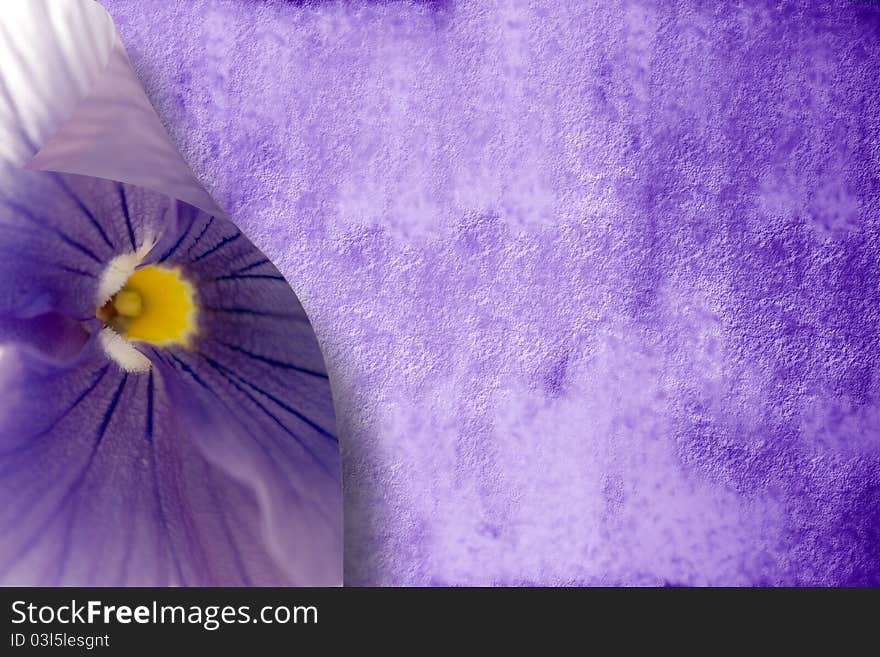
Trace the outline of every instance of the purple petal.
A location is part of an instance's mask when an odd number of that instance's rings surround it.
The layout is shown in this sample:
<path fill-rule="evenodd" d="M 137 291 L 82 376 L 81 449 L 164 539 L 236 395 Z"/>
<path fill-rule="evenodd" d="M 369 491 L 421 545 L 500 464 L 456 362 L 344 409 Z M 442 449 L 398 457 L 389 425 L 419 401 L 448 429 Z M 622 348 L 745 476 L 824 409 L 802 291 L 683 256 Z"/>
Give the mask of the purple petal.
<path fill-rule="evenodd" d="M 249 320 L 249 329 L 263 335 L 260 355 L 245 350 L 250 346 L 236 327 L 199 340 L 198 351 L 154 349 L 153 356 L 161 367 L 146 375 L 126 374 L 107 361 L 93 340 L 73 368 L 61 368 L 20 355 L 5 356 L 4 419 L 0 429 L 0 496 L 6 503 L 0 517 L 0 580 L 14 584 L 51 584 L 324 585 L 341 583 L 341 494 L 337 445 L 328 383 L 315 345 L 281 328 L 263 331 L 261 321 Z M 277 285 L 285 294 L 267 293 L 264 298 L 293 297 L 287 286 Z M 303 316 L 282 322 L 308 327 Z M 295 315 L 299 305 L 287 306 Z"/>
<path fill-rule="evenodd" d="M 117 255 L 134 251 L 145 243 L 162 235 L 176 218 L 174 202 L 159 194 L 111 181 L 53 173 L 31 172 L 0 166 L 0 281 L 0 318 L 26 318 L 52 311 L 80 320 L 94 317 L 100 279 L 108 263 Z"/>
<path fill-rule="evenodd" d="M 0 498 L 7 503 L 0 520 L 0 581 L 23 584 L 180 584 L 224 585 L 340 584 L 342 576 L 342 528 L 338 445 L 329 382 L 315 336 L 301 305 L 282 276 L 231 222 L 146 190 L 104 180 L 62 174 L 21 172 L 17 188 L 6 186 L 4 227 L 10 235 L 0 244 L 8 270 L 1 286 L 0 339 L 37 351 L 41 359 L 14 348 L 4 355 L 3 418 L 0 428 Z M 137 249 L 154 234 L 159 238 L 144 262 L 179 267 L 195 289 L 200 320 L 191 348 L 140 347 L 159 366 L 146 374 L 125 373 L 101 351 L 96 336 L 102 324 L 94 319 L 97 278 L 112 257 Z"/>
<path fill-rule="evenodd" d="M 0 73 L 0 127 L 8 138 L 0 157 L 0 340 L 13 347 L 4 350 L 0 434 L 0 581 L 16 584 L 340 584 L 342 564 L 341 493 L 338 444 L 328 379 L 316 339 L 304 311 L 283 277 L 219 210 L 182 161 L 144 95 L 109 19 L 90 2 L 33 0 L 0 18 L 4 35 L 21 29 L 33 44 L 29 50 L 15 37 L 5 42 L 11 64 Z M 146 373 L 125 372 L 102 350 L 96 311 L 129 275 L 116 259 L 138 259 L 153 245 L 143 263 L 179 266 L 196 290 L 199 329 L 190 347 L 166 348 L 136 343 L 156 364 Z M 17 167 L 40 147 L 27 168 Z"/>
<path fill-rule="evenodd" d="M 180 355 L 171 358 L 168 367 L 161 368 L 164 378 L 173 389 L 175 399 L 186 400 L 177 405 L 182 421 L 208 463 L 254 494 L 258 508 L 242 510 L 249 523 L 249 535 L 258 541 L 281 573 L 274 581 L 291 585 L 339 585 L 342 581 L 342 535 L 341 492 L 337 442 L 334 435 L 332 418 L 321 418 L 314 408 L 299 404 L 296 411 L 291 410 L 288 402 L 271 401 L 231 369 L 213 362 L 208 368 L 198 359 Z M 264 563 L 249 554 L 242 558 L 243 564 Z M 326 423 L 320 432 L 309 423 L 317 418 Z"/>
<path fill-rule="evenodd" d="M 14 343 L 27 348 L 37 355 L 47 356 L 51 360 L 62 362 L 73 359 L 81 352 L 89 337 L 89 333 L 81 323 L 54 312 L 51 312 L 28 318 L 0 318 L 0 343 Z"/>
<path fill-rule="evenodd" d="M 157 377 L 124 374 L 93 350 L 75 371 L 39 370 L 31 363 L 22 363 L 17 387 L 7 388 L 6 394 L 19 396 L 17 413 L 4 422 L 0 484 L 5 504 L 0 518 L 4 539 L 0 545 L 0 575 L 6 584 L 204 584 L 245 584 L 279 580 L 278 574 L 262 556 L 259 541 L 252 540 L 256 510 L 252 496 L 204 461 L 191 439 L 177 425 L 169 398 Z"/>

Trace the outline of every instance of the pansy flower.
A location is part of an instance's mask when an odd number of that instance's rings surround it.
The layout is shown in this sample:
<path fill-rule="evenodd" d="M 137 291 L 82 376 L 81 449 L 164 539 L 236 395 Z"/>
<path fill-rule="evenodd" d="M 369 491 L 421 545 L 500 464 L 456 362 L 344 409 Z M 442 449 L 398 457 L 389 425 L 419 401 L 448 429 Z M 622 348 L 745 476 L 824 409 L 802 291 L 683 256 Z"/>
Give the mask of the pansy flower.
<path fill-rule="evenodd" d="M 287 281 L 201 188 L 171 144 L 132 71 L 110 17 L 92 0 L 5 0 L 0 23 L 0 401 L 0 583 L 24 585 L 337 585 L 342 579 L 342 531 L 339 450 L 328 377 L 312 326 Z"/>

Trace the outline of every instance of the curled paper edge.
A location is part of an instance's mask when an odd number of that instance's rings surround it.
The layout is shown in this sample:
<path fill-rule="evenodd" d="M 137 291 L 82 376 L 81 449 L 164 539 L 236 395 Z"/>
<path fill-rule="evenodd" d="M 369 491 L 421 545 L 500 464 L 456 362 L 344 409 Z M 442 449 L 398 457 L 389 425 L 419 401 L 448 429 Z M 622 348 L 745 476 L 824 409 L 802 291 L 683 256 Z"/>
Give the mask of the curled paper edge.
<path fill-rule="evenodd" d="M 92 0 L 8 0 L 0 16 L 0 33 L 8 43 L 4 46 L 29 75 L 10 84 L 1 79 L 12 112 L 31 121 L 31 158 L 22 163 L 27 169 L 78 174 L 122 182 L 147 188 L 188 203 L 214 216 L 229 218 L 198 181 L 180 155 L 147 97 L 134 71 L 112 18 L 103 6 Z"/>

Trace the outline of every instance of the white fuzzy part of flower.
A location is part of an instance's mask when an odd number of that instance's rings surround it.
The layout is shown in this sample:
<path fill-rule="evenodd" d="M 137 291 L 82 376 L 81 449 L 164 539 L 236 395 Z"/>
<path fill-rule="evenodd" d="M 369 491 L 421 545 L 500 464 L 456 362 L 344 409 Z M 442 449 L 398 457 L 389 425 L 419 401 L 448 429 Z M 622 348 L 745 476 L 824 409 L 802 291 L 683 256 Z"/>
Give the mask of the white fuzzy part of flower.
<path fill-rule="evenodd" d="M 122 289 L 130 277 L 152 248 L 154 244 L 154 239 L 146 239 L 136 252 L 118 255 L 110 261 L 100 277 L 96 301 L 96 307 L 101 308 L 118 292 Z"/>
<path fill-rule="evenodd" d="M 120 366 L 125 372 L 137 373 L 148 372 L 151 368 L 151 362 L 146 356 L 134 347 L 132 343 L 127 340 L 110 328 L 104 328 L 99 335 L 100 343 L 106 354 Z"/>
<path fill-rule="evenodd" d="M 111 260 L 102 274 L 100 279 L 96 302 L 97 306 L 101 307 L 107 303 L 113 295 L 121 289 L 140 263 L 140 259 L 137 253 L 128 253 L 117 256 Z"/>

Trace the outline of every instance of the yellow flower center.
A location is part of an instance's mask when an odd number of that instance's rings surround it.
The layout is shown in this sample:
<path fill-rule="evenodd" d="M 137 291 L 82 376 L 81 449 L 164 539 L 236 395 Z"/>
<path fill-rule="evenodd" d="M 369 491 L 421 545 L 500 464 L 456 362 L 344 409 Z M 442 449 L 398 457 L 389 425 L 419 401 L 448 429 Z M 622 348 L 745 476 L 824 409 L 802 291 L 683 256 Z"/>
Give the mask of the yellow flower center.
<path fill-rule="evenodd" d="M 194 301 L 194 291 L 190 283 L 183 278 L 179 268 L 167 268 L 156 265 L 148 265 L 133 272 L 124 285 L 98 312 L 98 317 L 128 340 L 149 342 L 160 346 L 175 343 L 186 345 L 196 329 L 196 305 Z"/>

